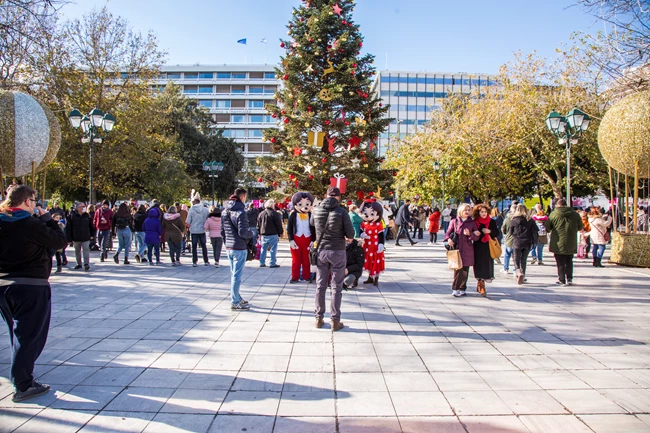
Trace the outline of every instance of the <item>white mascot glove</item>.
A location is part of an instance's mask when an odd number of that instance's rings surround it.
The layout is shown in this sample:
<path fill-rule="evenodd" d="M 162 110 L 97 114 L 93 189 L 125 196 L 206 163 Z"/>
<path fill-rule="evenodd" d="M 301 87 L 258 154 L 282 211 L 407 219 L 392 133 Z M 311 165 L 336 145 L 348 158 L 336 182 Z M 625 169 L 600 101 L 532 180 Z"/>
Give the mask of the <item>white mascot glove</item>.
<path fill-rule="evenodd" d="M 379 244 L 378 247 L 378 253 L 380 253 L 384 252 L 384 244 Z"/>
<path fill-rule="evenodd" d="M 369 236 L 364 232 L 362 232 L 360 236 L 362 240 L 363 239 L 368 239 L 371 237 Z"/>
<path fill-rule="evenodd" d="M 298 249 L 298 247 L 294 240 L 291 240 L 290 243 L 290 248 L 296 250 L 294 249 Z"/>

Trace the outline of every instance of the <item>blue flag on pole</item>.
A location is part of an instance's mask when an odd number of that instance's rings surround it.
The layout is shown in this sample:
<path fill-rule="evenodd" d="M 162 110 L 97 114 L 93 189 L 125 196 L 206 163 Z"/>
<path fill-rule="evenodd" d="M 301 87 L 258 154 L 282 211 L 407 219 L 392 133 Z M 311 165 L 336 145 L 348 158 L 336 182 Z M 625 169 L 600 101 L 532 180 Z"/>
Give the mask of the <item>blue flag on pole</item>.
<path fill-rule="evenodd" d="M 243 39 L 237 40 L 237 44 L 238 43 L 246 45 L 247 41 L 247 39 L 245 38 Z"/>

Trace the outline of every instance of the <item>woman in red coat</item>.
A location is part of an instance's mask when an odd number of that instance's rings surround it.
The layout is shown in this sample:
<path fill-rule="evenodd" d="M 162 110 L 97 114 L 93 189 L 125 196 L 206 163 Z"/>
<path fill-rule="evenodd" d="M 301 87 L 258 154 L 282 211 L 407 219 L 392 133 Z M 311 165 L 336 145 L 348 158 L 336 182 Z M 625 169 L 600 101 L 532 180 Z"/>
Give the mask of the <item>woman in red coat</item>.
<path fill-rule="evenodd" d="M 440 222 L 441 214 L 438 208 L 436 206 L 428 218 L 430 238 L 429 245 L 437 244 L 437 234 L 440 228 Z"/>

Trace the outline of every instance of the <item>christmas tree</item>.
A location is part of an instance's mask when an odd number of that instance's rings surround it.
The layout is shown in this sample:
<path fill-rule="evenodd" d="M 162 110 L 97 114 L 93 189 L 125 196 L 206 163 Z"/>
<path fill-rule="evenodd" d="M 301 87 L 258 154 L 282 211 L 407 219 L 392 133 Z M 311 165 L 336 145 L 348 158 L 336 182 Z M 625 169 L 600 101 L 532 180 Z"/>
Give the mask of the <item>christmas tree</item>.
<path fill-rule="evenodd" d="M 271 144 L 272 156 L 258 159 L 262 169 L 259 181 L 279 189 L 288 196 L 298 190 L 307 190 L 320 197 L 330 185 L 339 186 L 346 197 L 355 199 L 370 195 L 375 191 L 387 190 L 394 172 L 380 169 L 381 158 L 377 154 L 376 142 L 391 120 L 385 117 L 389 107 L 381 105 L 380 99 L 370 94 L 371 81 L 376 69 L 372 65 L 375 56 L 369 54 L 361 55 L 363 40 L 358 26 L 352 20 L 353 0 L 304 0 L 302 6 L 293 10 L 293 17 L 287 26 L 290 39 L 281 41 L 280 46 L 287 50 L 275 72 L 284 84 L 276 93 L 277 103 L 267 105 L 267 110 L 278 122 L 278 127 L 264 130 L 264 139 Z"/>

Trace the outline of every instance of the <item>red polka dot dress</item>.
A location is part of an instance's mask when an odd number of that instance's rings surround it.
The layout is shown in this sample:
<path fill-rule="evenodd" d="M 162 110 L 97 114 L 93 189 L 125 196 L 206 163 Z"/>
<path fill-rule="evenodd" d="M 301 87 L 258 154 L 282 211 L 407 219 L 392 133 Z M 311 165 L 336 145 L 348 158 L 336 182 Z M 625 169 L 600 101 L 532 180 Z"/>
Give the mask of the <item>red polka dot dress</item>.
<path fill-rule="evenodd" d="M 376 277 L 385 270 L 384 252 L 378 252 L 380 241 L 380 235 L 383 242 L 383 229 L 381 221 L 375 222 L 364 222 L 361 226 L 364 232 L 369 238 L 364 240 L 363 246 L 365 253 L 365 258 L 364 269 L 369 271 L 369 277 Z"/>

